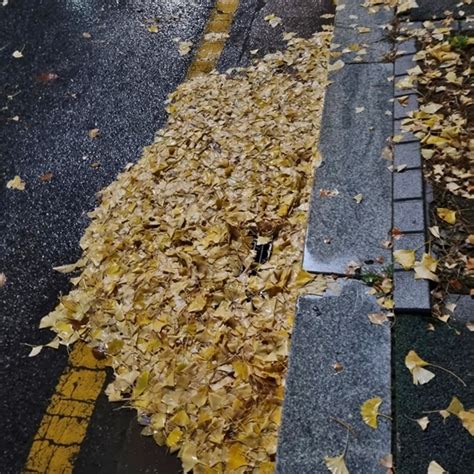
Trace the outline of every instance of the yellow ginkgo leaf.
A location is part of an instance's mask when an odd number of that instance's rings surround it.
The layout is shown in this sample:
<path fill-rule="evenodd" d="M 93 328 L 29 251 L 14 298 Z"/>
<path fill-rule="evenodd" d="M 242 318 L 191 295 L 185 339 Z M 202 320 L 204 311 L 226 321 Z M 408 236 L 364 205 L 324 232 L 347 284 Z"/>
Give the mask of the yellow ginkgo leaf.
<path fill-rule="evenodd" d="M 460 412 L 464 410 L 464 406 L 456 396 L 453 396 L 451 401 L 448 407 L 447 407 L 445 411 L 446 411 L 450 414 L 455 415 L 457 416 Z"/>
<path fill-rule="evenodd" d="M 205 307 L 207 302 L 206 298 L 202 295 L 198 295 L 190 304 L 188 307 L 188 311 L 191 312 L 197 312 L 202 311 Z"/>
<path fill-rule="evenodd" d="M 416 262 L 414 267 L 415 273 L 415 279 L 426 279 L 434 281 L 439 281 L 439 279 L 435 273 L 437 266 L 438 261 L 428 254 L 424 253 L 421 262 Z"/>
<path fill-rule="evenodd" d="M 377 427 L 377 417 L 379 414 L 378 410 L 382 402 L 382 398 L 378 397 L 374 397 L 365 401 L 360 407 L 360 411 L 363 421 L 369 426 L 374 429 L 378 428 Z"/>
<path fill-rule="evenodd" d="M 437 208 L 436 210 L 437 214 L 441 219 L 450 224 L 454 224 L 456 221 L 456 211 L 451 210 L 447 208 Z"/>
<path fill-rule="evenodd" d="M 310 273 L 303 270 L 300 270 L 295 280 L 295 286 L 297 287 L 301 287 L 314 280 L 315 276 L 315 275 Z"/>
<path fill-rule="evenodd" d="M 344 454 L 339 455 L 341 456 L 331 457 L 325 457 L 324 460 L 327 467 L 332 474 L 349 474 L 349 472 L 345 463 Z"/>
<path fill-rule="evenodd" d="M 447 472 L 448 471 L 445 471 L 443 467 L 439 465 L 436 461 L 431 461 L 428 467 L 427 474 L 443 474 Z"/>
<path fill-rule="evenodd" d="M 430 371 L 422 368 L 430 364 L 419 357 L 415 351 L 410 350 L 405 359 L 405 365 L 410 371 L 413 377 L 413 383 L 416 385 L 421 385 L 429 382 L 432 378 L 436 375 Z"/>
<path fill-rule="evenodd" d="M 148 385 L 149 379 L 150 374 L 149 371 L 145 371 L 139 375 L 136 382 L 135 387 L 134 386 L 132 397 L 135 398 L 142 394 L 144 392 Z"/>
<path fill-rule="evenodd" d="M 25 183 L 21 178 L 20 176 L 16 175 L 13 179 L 9 180 L 6 185 L 8 189 L 15 189 L 20 191 L 24 191 L 25 189 Z"/>
<path fill-rule="evenodd" d="M 227 466 L 228 471 L 232 471 L 248 464 L 247 460 L 244 454 L 243 446 L 239 443 L 234 443 L 230 448 L 228 453 Z"/>
<path fill-rule="evenodd" d="M 471 436 L 474 436 L 474 409 L 472 409 L 468 411 L 460 411 L 457 416 L 461 421 L 464 428 L 469 432 Z"/>
<path fill-rule="evenodd" d="M 397 250 L 393 252 L 393 256 L 396 262 L 398 263 L 406 270 L 413 268 L 413 267 L 415 263 L 415 250 L 408 250 L 405 249 L 401 250 Z"/>
<path fill-rule="evenodd" d="M 186 473 L 193 470 L 194 466 L 198 463 L 197 450 L 196 445 L 191 442 L 186 442 L 182 447 L 179 453 L 179 457 L 181 458 L 183 470 L 185 474 Z"/>
<path fill-rule="evenodd" d="M 182 432 L 179 428 L 175 428 L 175 429 L 171 431 L 166 439 L 166 445 L 171 448 L 175 448 L 177 444 L 180 440 L 182 437 Z"/>

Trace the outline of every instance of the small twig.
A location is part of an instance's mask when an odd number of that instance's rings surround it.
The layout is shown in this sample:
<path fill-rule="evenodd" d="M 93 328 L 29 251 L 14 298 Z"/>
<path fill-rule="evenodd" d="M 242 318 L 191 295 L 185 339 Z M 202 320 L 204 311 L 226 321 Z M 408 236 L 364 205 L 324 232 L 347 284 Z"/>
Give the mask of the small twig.
<path fill-rule="evenodd" d="M 466 387 L 467 385 L 461 378 L 451 371 L 441 366 L 433 364 L 428 364 L 431 366 L 439 369 L 444 371 L 448 373 L 454 377 L 458 380 Z"/>
<path fill-rule="evenodd" d="M 335 417 L 330 416 L 329 418 L 342 426 L 355 437 L 358 438 L 358 436 L 352 426 L 342 420 L 339 419 Z"/>

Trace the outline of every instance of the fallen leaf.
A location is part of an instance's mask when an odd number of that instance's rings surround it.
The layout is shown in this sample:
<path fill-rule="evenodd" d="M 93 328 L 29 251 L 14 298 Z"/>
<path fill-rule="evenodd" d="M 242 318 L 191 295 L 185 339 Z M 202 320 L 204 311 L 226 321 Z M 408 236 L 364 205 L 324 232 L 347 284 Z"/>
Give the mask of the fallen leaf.
<path fill-rule="evenodd" d="M 270 14 L 266 16 L 265 15 L 264 20 L 268 22 L 272 28 L 274 28 L 282 23 L 282 19 L 274 14 Z"/>
<path fill-rule="evenodd" d="M 88 32 L 83 32 L 82 35 L 82 37 L 86 39 L 89 39 L 93 36 Z"/>
<path fill-rule="evenodd" d="M 466 328 L 471 332 L 473 332 L 474 330 L 474 322 L 467 322 L 466 324 Z"/>
<path fill-rule="evenodd" d="M 7 281 L 7 279 L 5 273 L 1 272 L 0 275 L 0 288 L 4 287 Z"/>
<path fill-rule="evenodd" d="M 364 197 L 362 194 L 358 194 L 353 197 L 353 198 L 356 202 L 356 203 L 360 204 L 362 201 Z"/>
<path fill-rule="evenodd" d="M 379 397 L 375 397 L 365 401 L 360 407 L 360 411 L 363 421 L 369 426 L 374 429 L 378 427 L 377 418 L 379 414 L 378 410 L 383 400 Z"/>
<path fill-rule="evenodd" d="M 325 457 L 324 460 L 327 467 L 329 471 L 333 474 L 349 474 L 349 472 L 345 463 L 344 454 L 339 455 L 341 456 L 331 457 Z"/>
<path fill-rule="evenodd" d="M 387 316 L 383 313 L 369 313 L 368 318 L 372 324 L 377 325 L 382 325 L 388 320 Z"/>
<path fill-rule="evenodd" d="M 43 349 L 43 345 L 38 345 L 40 346 L 35 346 L 33 347 L 28 355 L 28 357 L 34 357 L 38 355 L 42 350 Z"/>
<path fill-rule="evenodd" d="M 234 443 L 229 449 L 228 457 L 226 466 L 229 472 L 237 469 L 248 464 L 246 457 L 245 457 L 243 448 L 240 443 Z"/>
<path fill-rule="evenodd" d="M 13 189 L 21 191 L 25 191 L 25 183 L 21 178 L 20 176 L 16 175 L 15 177 L 7 182 L 6 187 L 9 189 Z"/>
<path fill-rule="evenodd" d="M 343 68 L 345 64 L 342 60 L 338 60 L 328 66 L 328 71 L 331 72 L 337 71 Z"/>
<path fill-rule="evenodd" d="M 471 436 L 474 436 L 474 409 L 472 409 L 468 411 L 460 411 L 457 416 L 461 421 L 464 428 L 469 432 Z"/>
<path fill-rule="evenodd" d="M 364 111 L 365 109 L 365 107 L 357 107 L 355 108 L 356 114 L 358 114 Z"/>
<path fill-rule="evenodd" d="M 379 461 L 379 464 L 384 467 L 388 469 L 392 469 L 393 467 L 393 455 L 391 454 L 386 454 L 386 455 L 382 457 Z"/>
<path fill-rule="evenodd" d="M 446 222 L 450 224 L 454 224 L 456 221 L 456 211 L 451 210 L 446 208 L 437 208 L 436 210 L 439 217 Z"/>
<path fill-rule="evenodd" d="M 413 268 L 415 264 L 416 255 L 415 250 L 401 249 L 393 252 L 393 255 L 395 262 L 399 263 L 406 271 Z"/>
<path fill-rule="evenodd" d="M 414 267 L 415 273 L 415 279 L 426 279 L 431 280 L 436 282 L 440 280 L 434 272 L 436 271 L 438 261 L 428 254 L 424 253 L 421 262 L 416 262 Z"/>
<path fill-rule="evenodd" d="M 439 226 L 433 226 L 428 228 L 430 232 L 434 237 L 439 238 L 440 238 L 440 235 Z"/>
<path fill-rule="evenodd" d="M 58 79 L 59 77 L 56 73 L 50 72 L 46 72 L 48 73 L 42 73 L 37 76 L 37 79 L 40 81 L 45 82 L 49 82 Z"/>
<path fill-rule="evenodd" d="M 432 378 L 436 375 L 432 372 L 423 368 L 424 367 L 430 365 L 429 363 L 420 358 L 414 350 L 410 350 L 407 355 L 405 359 L 405 364 L 411 373 L 413 378 L 413 383 L 416 385 L 421 385 L 429 382 Z"/>
<path fill-rule="evenodd" d="M 13 57 L 17 59 L 22 58 L 24 57 L 21 51 L 17 50 L 15 50 L 12 55 Z"/>
<path fill-rule="evenodd" d="M 453 396 L 449 405 L 445 410 L 448 413 L 453 415 L 458 416 L 459 413 L 464 410 L 464 407 L 460 400 L 455 396 Z"/>
<path fill-rule="evenodd" d="M 180 56 L 186 56 L 190 52 L 193 45 L 194 44 L 190 41 L 182 41 L 178 43 L 178 49 Z"/>
<path fill-rule="evenodd" d="M 94 139 L 98 137 L 100 133 L 100 129 L 99 128 L 89 129 L 88 134 L 89 138 Z"/>
<path fill-rule="evenodd" d="M 442 466 L 441 466 L 435 461 L 431 461 L 428 467 L 427 474 L 442 474 L 447 473 Z"/>
<path fill-rule="evenodd" d="M 40 181 L 45 182 L 50 182 L 53 176 L 53 173 L 51 172 L 47 172 L 40 176 L 39 177 Z"/>
<path fill-rule="evenodd" d="M 344 368 L 342 364 L 338 362 L 337 362 L 332 366 L 334 370 L 338 373 L 342 371 L 343 369 L 344 371 Z"/>
<path fill-rule="evenodd" d="M 416 421 L 419 425 L 424 432 L 427 428 L 430 421 L 428 417 L 426 416 L 423 417 L 416 420 Z"/>
<path fill-rule="evenodd" d="M 151 33 L 158 33 L 158 29 L 159 30 L 157 25 L 156 24 L 152 24 L 152 25 L 147 26 L 147 30 Z"/>

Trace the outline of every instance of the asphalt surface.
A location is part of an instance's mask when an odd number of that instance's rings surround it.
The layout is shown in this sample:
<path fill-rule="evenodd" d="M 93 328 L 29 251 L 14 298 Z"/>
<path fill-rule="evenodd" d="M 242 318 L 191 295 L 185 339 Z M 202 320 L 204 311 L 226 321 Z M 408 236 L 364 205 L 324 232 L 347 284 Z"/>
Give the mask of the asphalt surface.
<path fill-rule="evenodd" d="M 193 55 L 179 56 L 174 38 L 199 42 L 213 1 L 99 0 L 10 0 L 0 11 L 0 246 L 0 271 L 7 276 L 7 283 L 0 291 L 0 362 L 2 394 L 0 404 L 1 429 L 0 472 L 7 474 L 20 472 L 26 459 L 31 441 L 67 361 L 67 350 L 45 350 L 36 358 L 28 358 L 29 344 L 43 344 L 52 339 L 51 332 L 38 330 L 39 319 L 55 307 L 59 295 L 69 290 L 68 277 L 52 270 L 53 266 L 74 262 L 80 257 L 79 240 L 88 222 L 87 214 L 96 204 L 96 192 L 112 181 L 125 164 L 138 160 L 143 147 L 151 142 L 155 131 L 165 123 L 164 99 L 184 78 Z M 114 473 L 179 472 L 179 461 L 149 439 L 141 436 L 133 412 L 109 403 L 103 393 L 99 398 L 75 468 L 76 473 Z M 320 15 L 332 10 L 332 1 L 242 0 L 219 65 L 220 70 L 249 63 L 250 50 L 260 48 L 259 54 L 282 47 L 280 26 L 273 30 L 262 18 L 270 12 L 282 17 L 290 30 L 306 36 L 320 28 Z M 6 183 L 18 174 L 26 184 L 25 191 L 6 189 Z M 150 33 L 146 27 L 153 18 L 158 18 L 159 33 Z M 88 132 L 99 128 L 98 138 L 90 138 Z M 21 51 L 23 58 L 13 58 L 14 51 Z"/>
<path fill-rule="evenodd" d="M 213 1 L 89 0 L 10 0 L 5 7 L 0 7 L 0 269 L 7 276 L 7 283 L 0 291 L 0 341 L 1 383 L 0 418 L 2 426 L 0 468 L 2 474 L 21 472 L 31 441 L 67 359 L 66 350 L 47 350 L 35 358 L 27 358 L 29 349 L 24 343 L 41 344 L 51 340 L 51 332 L 38 330 L 39 319 L 55 307 L 59 294 L 69 291 L 68 278 L 52 270 L 53 266 L 75 261 L 80 255 L 78 242 L 88 222 L 86 213 L 95 207 L 95 194 L 113 179 L 126 163 L 137 161 L 143 147 L 151 142 L 155 131 L 165 123 L 164 100 L 184 78 L 193 54 L 181 58 L 173 38 L 178 37 L 198 43 Z M 120 412 L 103 432 L 115 440 L 126 433 L 125 425 L 132 415 L 129 411 L 126 420 Z M 26 183 L 25 192 L 7 189 L 6 182 L 18 174 Z M 159 18 L 159 33 L 151 33 L 145 28 L 146 19 Z M 88 137 L 88 130 L 99 127 L 100 135 L 95 140 Z M 52 172 L 51 182 L 43 182 L 39 177 Z M 12 56 L 15 50 L 21 51 L 24 57 L 17 59 Z M 115 444 L 101 449 L 110 452 L 120 444 Z M 92 449 L 89 456 L 101 454 Z"/>

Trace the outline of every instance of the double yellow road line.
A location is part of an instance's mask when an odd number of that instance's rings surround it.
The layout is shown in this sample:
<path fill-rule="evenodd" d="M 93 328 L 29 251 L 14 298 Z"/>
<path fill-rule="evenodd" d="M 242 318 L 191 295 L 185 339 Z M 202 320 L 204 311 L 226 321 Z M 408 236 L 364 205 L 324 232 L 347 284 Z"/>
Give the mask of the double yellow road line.
<path fill-rule="evenodd" d="M 27 460 L 24 473 L 68 474 L 73 472 L 74 464 L 87 431 L 97 398 L 103 390 L 106 377 L 105 362 L 96 360 L 91 351 L 83 342 L 76 342 L 69 356 L 68 366 L 60 378 L 45 414 L 34 437 Z M 217 0 L 211 12 L 203 37 L 188 71 L 188 79 L 211 72 L 215 67 L 224 47 L 234 16 L 239 4 L 239 0 Z"/>

